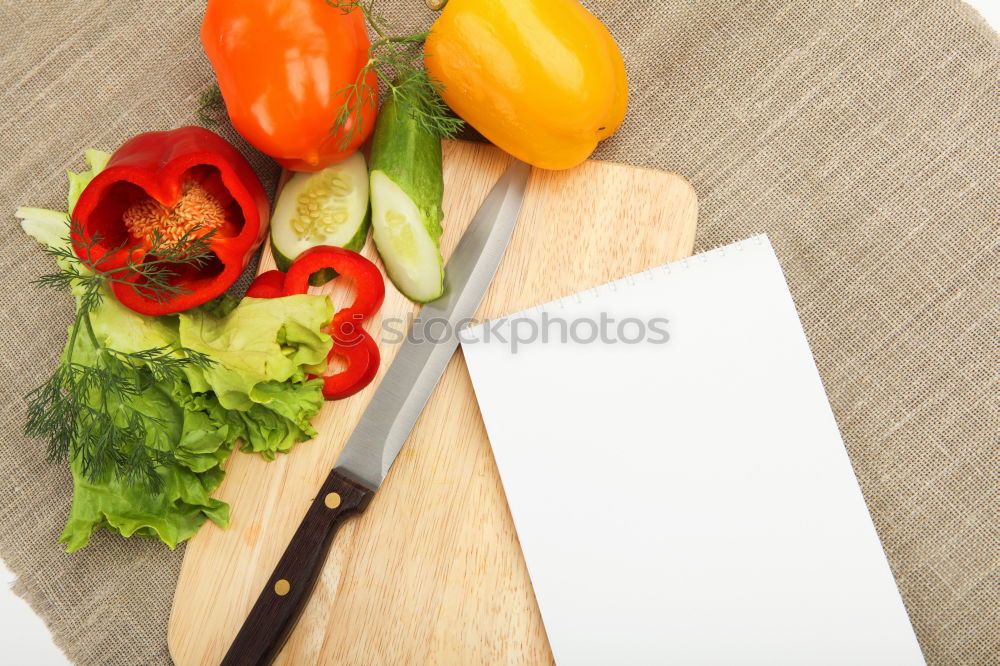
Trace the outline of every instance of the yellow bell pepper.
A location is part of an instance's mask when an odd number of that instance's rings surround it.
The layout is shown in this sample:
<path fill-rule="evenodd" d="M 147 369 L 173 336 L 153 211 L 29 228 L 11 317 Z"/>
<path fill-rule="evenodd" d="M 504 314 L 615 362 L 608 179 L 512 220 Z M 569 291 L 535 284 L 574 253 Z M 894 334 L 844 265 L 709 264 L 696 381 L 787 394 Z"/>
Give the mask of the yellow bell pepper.
<path fill-rule="evenodd" d="M 575 0 L 449 0 L 425 43 L 425 65 L 431 76 L 441 82 L 443 99 L 454 111 L 490 141 L 525 162 L 547 169 L 565 169 L 581 163 L 592 153 L 599 141 L 614 133 L 624 119 L 627 103 L 627 80 L 621 53 L 607 29 Z"/>

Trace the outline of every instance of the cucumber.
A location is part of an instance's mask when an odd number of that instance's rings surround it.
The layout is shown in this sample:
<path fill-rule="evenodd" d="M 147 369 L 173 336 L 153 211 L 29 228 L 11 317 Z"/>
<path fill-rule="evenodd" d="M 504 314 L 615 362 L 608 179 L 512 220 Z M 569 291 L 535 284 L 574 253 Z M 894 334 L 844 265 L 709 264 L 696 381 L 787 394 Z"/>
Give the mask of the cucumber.
<path fill-rule="evenodd" d="M 406 104 L 390 97 L 382 104 L 375 126 L 371 155 L 370 188 L 371 194 L 373 238 L 389 277 L 400 292 L 414 302 L 425 303 L 440 297 L 444 289 L 444 269 L 439 247 L 443 214 L 441 205 L 443 196 L 442 153 L 440 138 L 420 128 Z"/>
<path fill-rule="evenodd" d="M 293 260 L 305 250 L 318 245 L 329 245 L 359 251 L 364 245 L 370 220 L 368 172 L 364 157 L 359 151 L 344 160 L 320 171 L 311 173 L 297 172 L 285 183 L 278 196 L 270 224 L 271 250 L 279 270 L 287 271 Z M 309 283 L 316 285 L 325 283 L 336 275 L 331 269 L 325 269 L 313 275 Z"/>

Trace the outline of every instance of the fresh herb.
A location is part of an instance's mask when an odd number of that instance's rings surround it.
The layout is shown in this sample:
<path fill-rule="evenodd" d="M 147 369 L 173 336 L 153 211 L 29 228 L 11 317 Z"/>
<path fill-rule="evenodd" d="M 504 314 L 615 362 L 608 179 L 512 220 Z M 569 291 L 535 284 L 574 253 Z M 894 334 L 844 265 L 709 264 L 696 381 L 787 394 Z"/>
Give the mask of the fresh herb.
<path fill-rule="evenodd" d="M 213 84 L 201 92 L 199 98 L 198 118 L 203 125 L 210 126 L 214 126 L 219 124 L 220 120 L 225 114 L 225 104 L 218 84 Z"/>
<path fill-rule="evenodd" d="M 101 251 L 94 238 L 82 263 L 70 249 L 70 224 L 67 212 L 20 206 L 15 212 L 25 233 L 52 252 L 61 271 L 44 281 L 52 287 L 70 287 L 74 298 L 88 309 L 73 325 L 75 340 L 61 355 L 58 380 L 47 381 L 32 397 L 31 432 L 52 441 L 55 457 L 71 456 L 72 504 L 60 539 L 70 553 L 86 546 L 95 532 L 102 529 L 126 537 L 153 537 L 173 548 L 196 533 L 208 519 L 224 529 L 229 523 L 229 505 L 211 496 L 225 477 L 223 466 L 235 448 L 270 460 L 317 434 L 310 422 L 323 406 L 323 380 L 308 378 L 309 369 L 326 362 L 332 341 L 325 328 L 333 317 L 333 303 L 325 296 L 301 295 L 279 299 L 247 299 L 238 303 L 230 297 L 164 317 L 149 317 L 127 308 L 107 293 L 109 283 L 123 278 L 125 271 L 117 271 L 93 278 Z M 196 258 L 201 244 L 193 233 L 170 248 L 157 241 L 161 259 L 178 258 L 178 267 L 163 262 L 147 282 L 169 289 L 171 271 Z M 80 173 L 69 172 L 68 211 L 74 210 L 81 193 L 105 167 L 112 155 L 94 149 L 84 153 L 89 169 Z M 96 433 L 110 431 L 101 413 L 113 415 L 110 440 L 122 443 L 118 453 L 100 443 Z M 114 374 L 106 394 L 98 383 L 109 367 Z M 105 371 L 92 373 L 90 385 L 78 376 L 99 363 Z M 146 484 L 160 490 L 151 494 L 142 485 L 152 465 L 157 477 Z M 146 458 L 146 464 L 129 463 L 131 457 Z M 105 479 L 94 481 L 103 462 Z M 82 447 L 87 456 L 73 454 Z M 110 396 L 105 409 L 103 395 Z"/>
<path fill-rule="evenodd" d="M 212 361 L 204 354 L 182 347 L 160 347 L 127 353 L 102 345 L 94 330 L 90 314 L 100 306 L 109 283 L 123 284 L 161 302 L 186 291 L 175 282 L 178 266 L 202 267 L 209 261 L 211 232 L 199 236 L 193 228 L 175 241 L 166 241 L 154 232 L 147 261 L 137 262 L 130 258 L 125 266 L 102 271 L 98 269 L 109 255 L 123 248 L 102 252 L 100 236 L 85 237 L 79 224 L 71 222 L 69 238 L 74 238 L 85 259 L 80 259 L 70 242 L 45 248 L 45 252 L 56 259 L 60 270 L 34 281 L 43 286 L 72 290 L 77 297 L 77 310 L 63 361 L 52 376 L 30 393 L 25 431 L 28 436 L 47 439 L 49 460 L 77 460 L 87 478 L 95 483 L 106 481 L 113 474 L 124 483 L 156 494 L 163 485 L 156 468 L 177 462 L 163 433 L 163 421 L 138 411 L 133 402 L 153 384 L 182 379 L 186 367 L 210 368 Z M 88 358 L 79 359 L 78 339 L 82 334 L 89 340 Z"/>
<path fill-rule="evenodd" d="M 338 91 L 345 98 L 336 115 L 332 132 L 342 128 L 347 128 L 339 143 L 339 149 L 346 149 L 354 135 L 362 130 L 361 110 L 375 105 L 378 91 L 367 84 L 368 73 L 375 71 L 387 85 L 390 95 L 408 108 L 421 129 L 437 137 L 450 138 L 462 129 L 464 122 L 452 114 L 440 95 L 443 86 L 419 65 L 422 44 L 429 35 L 427 31 L 401 36 L 390 36 L 387 20 L 373 9 L 375 0 L 327 0 L 328 4 L 346 13 L 356 10 L 361 11 L 372 30 L 377 36 L 368 49 L 368 58 L 353 84 Z"/>

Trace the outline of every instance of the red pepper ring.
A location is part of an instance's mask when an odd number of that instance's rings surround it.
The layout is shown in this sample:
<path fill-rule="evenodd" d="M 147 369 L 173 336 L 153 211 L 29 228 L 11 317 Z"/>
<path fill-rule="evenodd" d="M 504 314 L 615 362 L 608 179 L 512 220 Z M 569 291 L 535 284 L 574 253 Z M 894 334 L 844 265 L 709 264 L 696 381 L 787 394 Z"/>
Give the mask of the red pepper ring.
<path fill-rule="evenodd" d="M 378 371 L 380 364 L 380 352 L 377 344 L 371 336 L 364 331 L 364 336 L 362 343 L 369 347 L 370 357 L 369 364 L 363 376 L 358 380 L 356 385 L 358 391 L 365 387 L 373 381 Z"/>
<path fill-rule="evenodd" d="M 377 373 L 380 362 L 380 353 L 376 342 L 362 327 L 363 322 L 380 307 L 384 297 L 384 281 L 378 267 L 359 254 L 345 249 L 331 246 L 317 246 L 299 255 L 285 274 L 275 270 L 266 272 L 257 277 L 248 290 L 246 296 L 268 298 L 307 293 L 310 275 L 321 269 L 331 268 L 341 275 L 354 278 L 356 286 L 356 297 L 352 305 L 337 312 L 329 328 L 333 343 L 327 358 L 329 362 L 335 355 L 347 360 L 347 369 L 332 375 L 310 375 L 310 378 L 322 378 L 324 382 L 323 395 L 326 400 L 338 400 L 355 394 L 371 383 Z"/>
<path fill-rule="evenodd" d="M 247 290 L 245 296 L 255 298 L 278 298 L 284 296 L 283 288 L 285 279 L 285 273 L 278 270 L 272 270 L 261 274 L 256 277 Z"/>
<path fill-rule="evenodd" d="M 378 346 L 368 333 L 362 329 L 357 329 L 359 336 L 353 344 L 343 344 L 334 339 L 334 343 L 328 356 L 328 363 L 333 356 L 339 356 L 347 360 L 347 368 L 341 372 L 321 377 L 324 381 L 323 395 L 326 400 L 337 400 L 351 396 L 363 389 L 371 382 L 377 372 L 380 362 Z"/>
<path fill-rule="evenodd" d="M 343 345 L 354 345 L 361 341 L 362 336 L 365 332 L 362 327 L 362 323 L 365 317 L 359 313 L 355 312 L 350 308 L 344 308 L 336 313 L 331 323 L 330 332 L 335 341 Z"/>
<path fill-rule="evenodd" d="M 322 378 L 324 382 L 323 394 L 325 399 L 334 400 L 345 398 L 356 393 L 368 385 L 374 378 L 377 373 L 380 362 L 380 355 L 377 344 L 366 331 L 360 327 L 360 322 L 364 318 L 348 309 L 343 309 L 334 317 L 330 332 L 334 343 L 327 357 L 328 363 L 333 356 L 340 356 L 348 362 L 347 369 L 337 374 L 325 376 L 310 375 L 310 378 Z M 246 296 L 256 298 L 278 298 L 284 295 L 281 288 L 286 275 L 277 269 L 260 274 L 247 290 Z"/>
<path fill-rule="evenodd" d="M 335 341 L 327 360 L 336 355 L 348 360 L 348 368 L 342 372 L 334 375 L 324 376 L 324 397 L 329 400 L 341 399 L 357 393 L 371 382 L 377 373 L 380 362 L 380 355 L 377 344 L 361 326 L 364 317 L 348 308 L 344 308 L 336 314 L 331 325 L 330 334 Z"/>
<path fill-rule="evenodd" d="M 284 295 L 307 293 L 310 275 L 324 268 L 331 268 L 341 276 L 351 277 L 355 280 L 356 293 L 354 302 L 346 309 L 360 316 L 359 323 L 377 311 L 383 302 L 385 293 L 384 279 L 378 267 L 359 253 L 333 246 L 317 246 L 305 251 L 297 257 L 287 271 L 284 286 Z"/>

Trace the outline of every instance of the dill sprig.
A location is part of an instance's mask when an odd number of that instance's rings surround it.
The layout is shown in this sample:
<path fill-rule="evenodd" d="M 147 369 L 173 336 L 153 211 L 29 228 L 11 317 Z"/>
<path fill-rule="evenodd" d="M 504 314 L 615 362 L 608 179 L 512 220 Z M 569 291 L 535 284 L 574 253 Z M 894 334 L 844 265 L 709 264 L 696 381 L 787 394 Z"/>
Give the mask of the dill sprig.
<path fill-rule="evenodd" d="M 398 102 L 408 108 L 419 126 L 428 133 L 443 138 L 451 138 L 463 128 L 464 122 L 452 114 L 440 95 L 443 85 L 418 64 L 421 56 L 421 46 L 430 33 L 426 31 L 402 36 L 390 36 L 387 20 L 375 11 L 375 0 L 327 0 L 327 4 L 338 8 L 345 13 L 356 10 L 361 11 L 377 38 L 369 45 L 367 63 L 361 68 L 354 83 L 338 91 L 346 99 L 337 111 L 331 133 L 344 129 L 338 148 L 344 150 L 356 134 L 362 131 L 362 109 L 375 106 L 378 91 L 369 86 L 366 79 L 370 72 L 375 71 L 387 85 L 389 93 Z"/>
<path fill-rule="evenodd" d="M 176 241 L 166 241 L 155 232 L 145 261 L 135 259 L 131 252 L 124 266 L 99 271 L 104 260 L 123 249 L 103 250 L 100 235 L 86 237 L 80 224 L 68 220 L 69 236 L 65 244 L 48 247 L 45 252 L 56 259 L 60 270 L 34 280 L 42 286 L 73 290 L 77 297 L 77 309 L 64 359 L 51 376 L 29 394 L 25 434 L 46 439 L 48 459 L 78 461 L 85 476 L 93 482 L 103 482 L 113 475 L 122 482 L 155 494 L 163 488 L 157 468 L 179 462 L 165 434 L 168 424 L 137 409 L 136 401 L 156 383 L 181 380 L 187 367 L 209 368 L 213 362 L 208 356 L 188 348 L 163 346 L 134 352 L 119 351 L 102 344 L 94 330 L 90 314 L 100 305 L 110 283 L 124 284 L 150 298 L 163 301 L 188 291 L 174 281 L 179 265 L 201 268 L 209 260 L 211 232 L 200 236 L 193 228 Z M 93 350 L 93 358 L 79 360 L 77 340 L 85 334 Z M 74 242 L 85 258 L 81 259 L 74 249 Z"/>
<path fill-rule="evenodd" d="M 199 105 L 197 114 L 200 122 L 204 125 L 209 126 L 214 126 L 219 124 L 220 118 L 224 118 L 226 109 L 224 100 L 218 84 L 213 84 L 201 92 L 198 99 Z"/>

